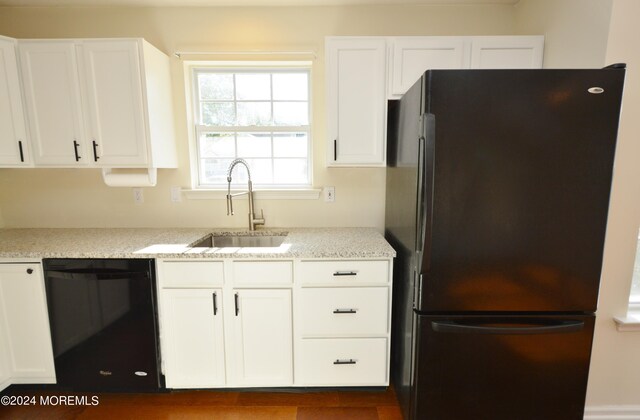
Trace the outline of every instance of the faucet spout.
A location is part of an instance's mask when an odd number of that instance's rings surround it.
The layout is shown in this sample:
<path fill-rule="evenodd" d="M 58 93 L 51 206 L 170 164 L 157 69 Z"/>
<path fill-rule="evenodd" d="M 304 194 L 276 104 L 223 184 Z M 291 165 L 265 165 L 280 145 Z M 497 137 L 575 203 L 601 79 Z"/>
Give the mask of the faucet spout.
<path fill-rule="evenodd" d="M 227 215 L 234 215 L 232 199 L 235 196 L 247 194 L 249 202 L 249 228 L 251 231 L 255 230 L 255 225 L 264 225 L 265 221 L 263 213 L 261 218 L 255 218 L 253 197 L 253 193 L 250 169 L 248 164 L 244 159 L 238 158 L 231 162 L 228 169 L 227 174 L 228 190 L 226 198 L 227 200 Z M 247 171 L 248 179 L 248 191 L 232 194 L 231 193 L 232 172 L 234 167 L 239 164 L 244 165 Z"/>

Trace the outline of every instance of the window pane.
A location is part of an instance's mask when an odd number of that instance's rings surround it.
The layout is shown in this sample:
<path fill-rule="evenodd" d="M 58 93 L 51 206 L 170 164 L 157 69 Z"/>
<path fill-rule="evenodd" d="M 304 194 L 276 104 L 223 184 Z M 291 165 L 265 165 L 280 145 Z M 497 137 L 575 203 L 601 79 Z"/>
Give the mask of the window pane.
<path fill-rule="evenodd" d="M 282 184 L 308 184 L 308 165 L 306 159 L 274 159 L 274 182 Z"/>
<path fill-rule="evenodd" d="M 296 126 L 303 125 L 308 125 L 308 102 L 281 102 L 273 104 L 274 114 L 274 125 L 292 125 Z"/>
<path fill-rule="evenodd" d="M 249 164 L 251 171 L 252 182 L 256 184 L 269 184 L 273 183 L 273 179 L 271 159 L 247 159 L 247 163 Z"/>
<path fill-rule="evenodd" d="M 236 100 L 271 100 L 271 95 L 270 74 L 250 74 L 240 73 L 236 75 Z"/>
<path fill-rule="evenodd" d="M 233 74 L 215 73 L 200 73 L 197 75 L 200 99 L 234 100 L 233 89 Z"/>
<path fill-rule="evenodd" d="M 271 108 L 270 103 L 260 102 L 244 102 L 242 103 L 237 103 L 238 121 L 238 126 L 265 125 L 271 125 Z"/>
<path fill-rule="evenodd" d="M 227 157 L 231 158 L 235 157 L 235 145 L 233 133 L 205 133 L 200 136 L 200 158 Z"/>
<path fill-rule="evenodd" d="M 252 179 L 256 185 L 309 185 L 310 156 L 309 119 L 309 73 L 304 70 L 293 69 L 281 71 L 248 67 L 240 70 L 218 69 L 199 69 L 195 74 L 194 82 L 198 91 L 196 108 L 199 112 L 198 125 L 226 127 L 222 129 L 209 131 L 201 128 L 198 138 L 198 145 L 200 184 L 204 186 L 213 185 L 226 189 L 228 166 L 235 157 L 246 159 L 250 167 Z M 245 168 L 240 164 L 233 170 L 232 183 L 234 188 L 246 188 L 247 176 Z M 248 128 L 253 132 L 242 132 Z"/>
<path fill-rule="evenodd" d="M 200 182 L 203 184 L 227 184 L 226 175 L 227 169 L 232 160 L 233 159 L 201 159 L 200 171 L 201 169 L 200 178 Z"/>
<path fill-rule="evenodd" d="M 274 156 L 279 157 L 302 157 L 306 158 L 308 153 L 307 138 L 306 133 L 274 133 L 273 146 Z"/>
<path fill-rule="evenodd" d="M 273 100 L 308 100 L 308 73 L 273 73 Z"/>
<path fill-rule="evenodd" d="M 271 157 L 271 133 L 238 133 L 238 156 L 243 158 L 258 157 Z"/>
<path fill-rule="evenodd" d="M 235 115 L 234 104 L 231 102 L 210 102 L 210 103 L 201 103 L 201 123 L 205 125 L 230 126 L 235 125 Z"/>

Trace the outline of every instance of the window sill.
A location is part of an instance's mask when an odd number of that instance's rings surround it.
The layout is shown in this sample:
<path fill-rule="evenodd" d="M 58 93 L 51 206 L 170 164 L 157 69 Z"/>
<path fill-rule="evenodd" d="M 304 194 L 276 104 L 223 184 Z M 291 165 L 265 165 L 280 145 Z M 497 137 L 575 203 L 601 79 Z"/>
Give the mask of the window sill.
<path fill-rule="evenodd" d="M 629 308 L 626 316 L 622 317 L 614 317 L 614 322 L 615 320 L 617 330 L 620 332 L 633 332 L 640 331 L 640 306 L 636 304 L 632 304 Z"/>
<path fill-rule="evenodd" d="M 254 190 L 254 199 L 273 200 L 315 200 L 320 197 L 321 189 L 316 189 L 311 188 L 307 189 L 284 189 L 262 190 Z M 187 190 L 181 190 L 186 198 L 190 200 L 208 200 L 213 199 L 218 200 L 226 199 L 227 190 L 199 189 L 191 189 Z M 235 197 L 233 199 L 247 199 L 247 195 Z M 232 193 L 243 192 L 247 190 L 235 190 L 231 189 Z"/>

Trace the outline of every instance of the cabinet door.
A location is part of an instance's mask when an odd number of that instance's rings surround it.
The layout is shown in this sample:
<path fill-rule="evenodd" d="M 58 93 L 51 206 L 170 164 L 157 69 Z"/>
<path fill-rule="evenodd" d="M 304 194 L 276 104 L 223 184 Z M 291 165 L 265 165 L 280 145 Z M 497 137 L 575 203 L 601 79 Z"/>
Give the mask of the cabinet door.
<path fill-rule="evenodd" d="M 8 340 L 7 342 L 4 326 L 4 321 L 2 313 L 0 311 L 0 392 L 11 384 L 10 379 L 10 374 L 8 364 L 8 357 L 9 351 Z"/>
<path fill-rule="evenodd" d="M 486 37 L 473 37 L 471 51 L 471 69 L 515 69 L 542 68 L 544 36 L 488 36 Z"/>
<path fill-rule="evenodd" d="M 222 295 L 221 289 L 162 289 L 162 329 L 164 370 L 167 388 L 203 388 L 225 385 L 225 366 L 223 328 Z"/>
<path fill-rule="evenodd" d="M 26 165 L 30 162 L 28 153 L 26 123 L 23 110 L 23 106 L 15 48 L 16 43 L 14 39 L 0 37 L 0 166 Z"/>
<path fill-rule="evenodd" d="M 26 41 L 19 43 L 21 66 L 33 153 L 34 162 L 41 165 L 74 166 L 86 164 L 89 160 L 83 148 L 84 141 L 80 89 L 75 45 L 73 41 Z"/>
<path fill-rule="evenodd" d="M 88 146 L 91 150 L 88 157 L 97 165 L 102 166 L 143 165 L 147 163 L 147 155 L 145 133 L 141 64 L 138 41 L 127 40 L 86 41 L 82 42 L 81 53 L 84 70 L 84 83 L 87 101 L 86 118 Z"/>
<path fill-rule="evenodd" d="M 0 317 L 8 344 L 8 364 L 14 383 L 50 383 L 55 382 L 55 373 L 47 309 L 46 297 L 41 269 L 39 264 L 0 264 Z"/>
<path fill-rule="evenodd" d="M 234 331 L 235 384 L 237 386 L 285 386 L 293 384 L 292 365 L 292 341 L 291 290 L 269 289 L 256 290 L 248 289 L 244 290 L 236 289 L 234 293 L 235 304 Z"/>
<path fill-rule="evenodd" d="M 328 166 L 385 166 L 386 92 L 386 40 L 382 38 L 370 38 L 340 39 L 328 38 L 326 43 L 328 127 L 327 162 Z"/>
<path fill-rule="evenodd" d="M 393 98 L 400 98 L 428 69 L 463 69 L 469 67 L 469 43 L 465 38 L 457 37 L 400 37 L 392 39 L 392 60 L 390 68 L 390 93 Z"/>

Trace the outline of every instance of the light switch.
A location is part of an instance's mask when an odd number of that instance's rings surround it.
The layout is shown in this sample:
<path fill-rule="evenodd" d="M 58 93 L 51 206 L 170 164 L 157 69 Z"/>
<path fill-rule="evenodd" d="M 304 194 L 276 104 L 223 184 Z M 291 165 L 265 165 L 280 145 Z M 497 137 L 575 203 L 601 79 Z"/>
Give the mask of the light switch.
<path fill-rule="evenodd" d="M 335 200 L 335 187 L 331 186 L 329 187 L 324 187 L 324 201 L 327 202 L 334 202 Z"/>

